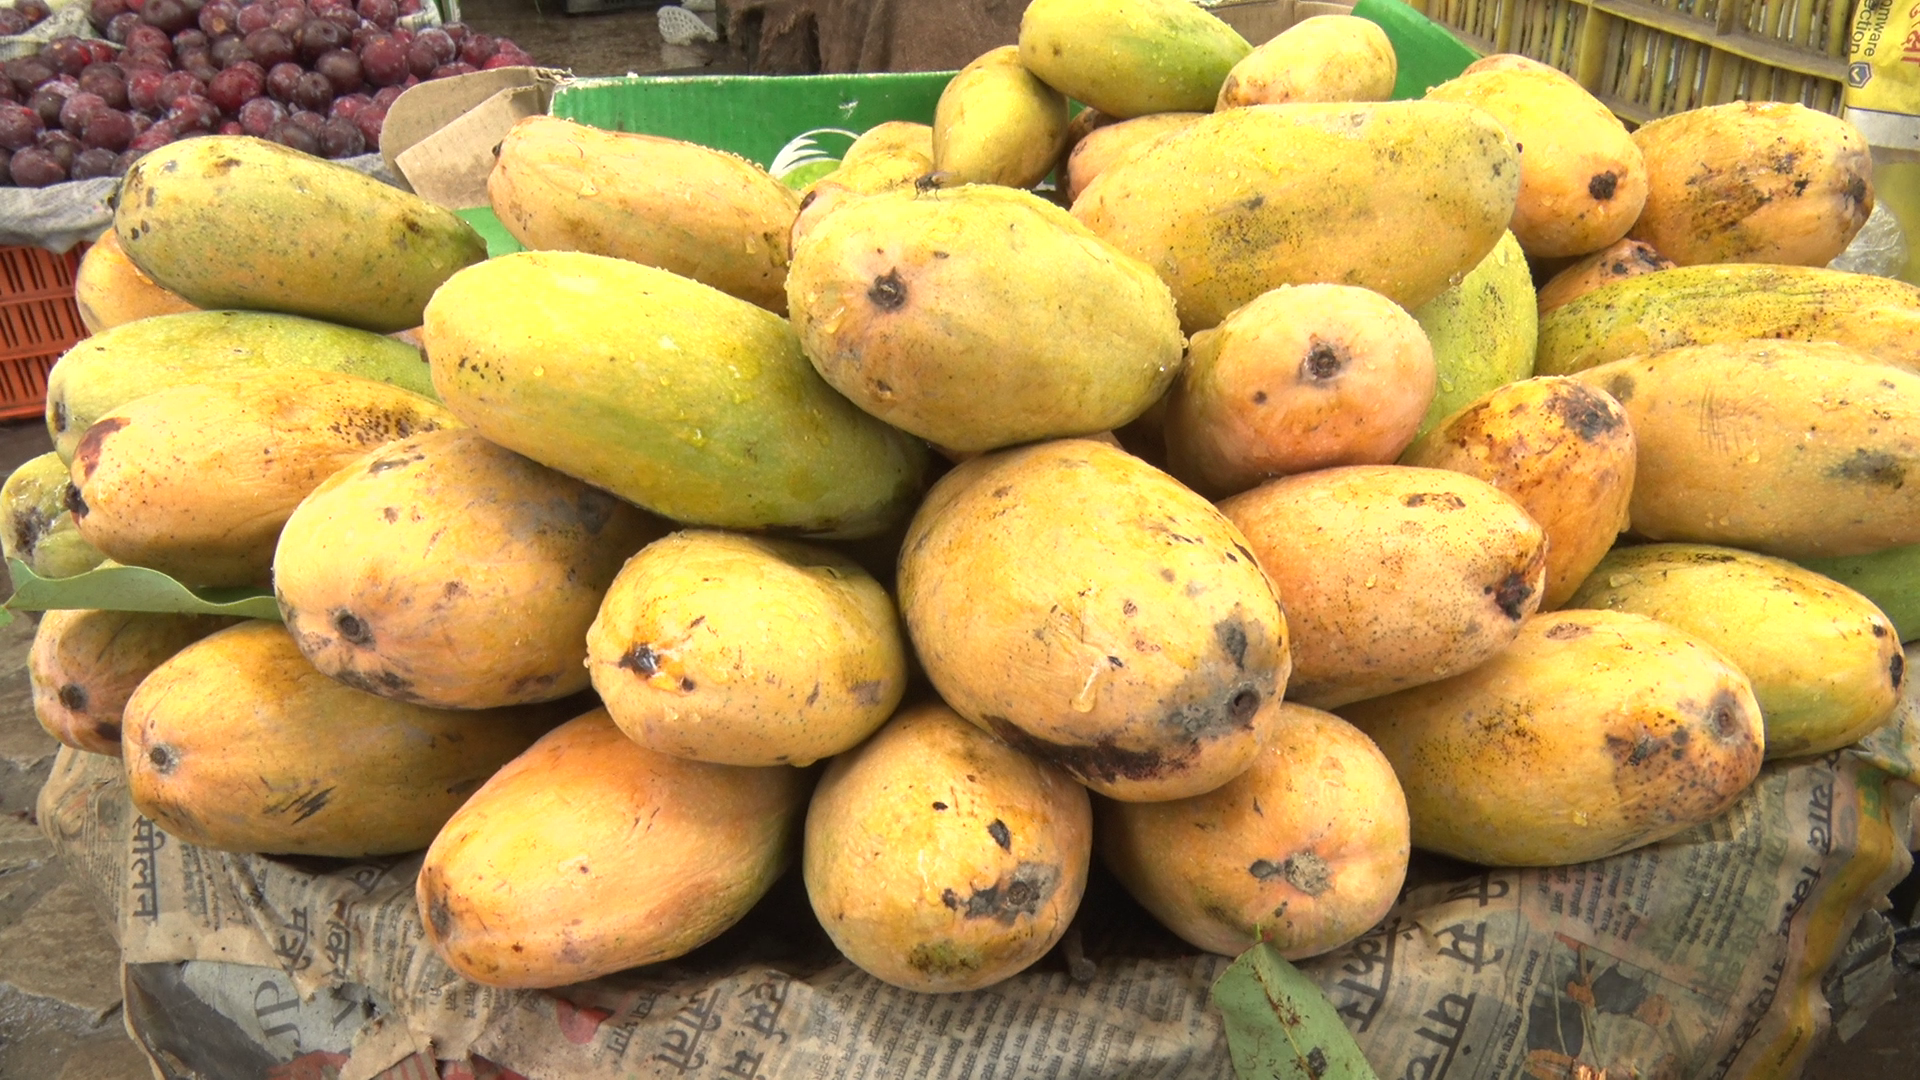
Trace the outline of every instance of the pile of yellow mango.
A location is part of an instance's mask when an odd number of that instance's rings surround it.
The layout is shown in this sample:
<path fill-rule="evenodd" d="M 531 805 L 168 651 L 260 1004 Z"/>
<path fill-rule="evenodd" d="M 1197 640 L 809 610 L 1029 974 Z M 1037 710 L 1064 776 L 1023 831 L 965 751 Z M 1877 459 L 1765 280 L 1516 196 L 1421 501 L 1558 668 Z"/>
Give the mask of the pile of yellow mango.
<path fill-rule="evenodd" d="M 425 934 L 459 973 L 494 986 L 551 987 L 681 955 L 735 923 L 796 860 L 815 914 L 846 957 L 888 983 L 931 992 L 982 988 L 1030 966 L 1066 932 L 1096 854 L 1147 910 L 1195 947 L 1233 955 L 1264 939 L 1292 958 L 1330 951 L 1377 923 L 1401 890 L 1412 846 L 1494 866 L 1578 863 L 1655 842 L 1722 814 L 1772 758 L 1826 753 L 1885 721 L 1903 685 L 1901 639 L 1920 630 L 1920 289 L 1829 269 L 1872 208 L 1868 151 L 1848 124 L 1794 105 L 1732 103 L 1627 129 L 1571 78 L 1516 56 L 1488 57 L 1418 100 L 1390 101 L 1396 57 L 1378 27 L 1347 15 L 1312 18 L 1257 49 L 1186 0 L 1034 0 L 1015 45 L 984 55 L 950 82 L 931 124 L 882 124 L 802 192 L 719 150 L 533 116 L 505 138 L 489 183 L 493 211 L 529 251 L 489 259 L 467 225 L 417 197 L 257 139 L 209 136 L 156 149 L 131 168 L 79 292 L 99 331 L 60 360 L 48 385 L 53 452 L 6 481 L 8 554 L 53 577 L 108 561 L 160 570 L 191 587 L 271 587 L 283 622 L 111 611 L 48 611 L 30 661 L 39 716 L 70 747 L 123 756 L 135 806 L 179 840 L 230 851 L 356 857 L 426 850 L 417 890 Z"/>

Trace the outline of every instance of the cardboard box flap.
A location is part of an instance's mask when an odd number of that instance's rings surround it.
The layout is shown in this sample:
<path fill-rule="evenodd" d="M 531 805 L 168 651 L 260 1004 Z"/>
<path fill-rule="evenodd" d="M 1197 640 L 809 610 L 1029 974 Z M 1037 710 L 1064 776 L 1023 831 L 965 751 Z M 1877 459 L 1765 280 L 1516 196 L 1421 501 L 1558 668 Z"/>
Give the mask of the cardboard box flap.
<path fill-rule="evenodd" d="M 527 85 L 503 89 L 397 155 L 396 171 L 418 195 L 440 206 L 453 209 L 488 205 L 487 179 L 495 163 L 497 149 L 509 129 L 522 118 L 546 112 L 546 97 L 539 86 Z"/>
<path fill-rule="evenodd" d="M 538 103 L 535 111 L 545 112 L 554 86 L 568 75 L 564 70 L 530 67 L 506 67 L 420 83 L 404 92 L 389 109 L 382 131 L 379 150 L 389 170 L 408 183 L 414 183 L 398 163 L 401 154 L 505 90 L 531 86 L 536 92 Z M 480 147 L 489 157 L 498 137 Z M 481 136 L 481 132 L 469 130 L 469 136 Z"/>

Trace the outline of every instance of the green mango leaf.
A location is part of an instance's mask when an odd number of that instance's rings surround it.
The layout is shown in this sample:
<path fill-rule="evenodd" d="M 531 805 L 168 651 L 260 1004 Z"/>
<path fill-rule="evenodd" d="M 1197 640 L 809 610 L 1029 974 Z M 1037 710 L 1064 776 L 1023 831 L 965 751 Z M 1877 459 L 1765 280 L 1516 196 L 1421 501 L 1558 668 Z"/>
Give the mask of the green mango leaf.
<path fill-rule="evenodd" d="M 5 605 L 7 612 L 26 610 L 88 609 L 228 615 L 280 621 L 277 603 L 269 591 L 247 588 L 219 588 L 191 589 L 157 570 L 111 563 L 67 578 L 41 578 L 19 559 L 6 560 L 14 592 Z"/>
<path fill-rule="evenodd" d="M 1263 942 L 1243 953 L 1219 978 L 1212 989 L 1212 1001 L 1223 1015 L 1232 1063 L 1238 1080 L 1378 1080 L 1339 1014 L 1317 985 L 1288 962 L 1273 947 Z"/>

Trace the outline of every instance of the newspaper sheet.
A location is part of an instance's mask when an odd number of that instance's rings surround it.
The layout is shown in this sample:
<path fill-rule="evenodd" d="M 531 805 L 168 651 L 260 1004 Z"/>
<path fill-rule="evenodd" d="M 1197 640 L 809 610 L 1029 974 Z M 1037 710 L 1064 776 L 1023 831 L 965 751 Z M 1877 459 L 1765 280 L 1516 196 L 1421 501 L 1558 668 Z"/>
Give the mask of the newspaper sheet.
<path fill-rule="evenodd" d="M 684 959 L 553 991 L 499 991 L 463 981 L 425 944 L 412 892 L 420 857 L 352 863 L 225 854 L 177 842 L 131 808 L 116 760 L 64 751 L 41 799 L 40 819 L 62 853 L 110 899 L 129 972 L 220 1017 L 273 1068 L 194 1066 L 206 1078 L 360 1080 L 379 1077 L 521 1075 L 539 1080 L 822 1080 L 830 1078 L 1224 1077 L 1232 1074 L 1222 1025 L 1208 993 L 1229 959 L 1195 952 L 1161 929 L 1098 871 L 1069 938 L 1032 969 L 987 991 L 938 997 L 892 989 L 841 960 L 812 919 L 796 875 L 788 875 L 742 924 Z M 1770 763 L 1755 786 L 1722 818 L 1658 845 L 1575 867 L 1493 871 L 1421 858 L 1398 905 L 1377 928 L 1341 949 L 1299 965 L 1325 990 L 1383 1080 L 1704 1080 L 1791 1077 L 1833 1023 L 1832 1004 L 1863 1010 L 1883 999 L 1891 926 L 1874 912 L 1911 865 L 1912 811 L 1920 767 L 1920 694 L 1910 690 L 1893 720 L 1858 745 L 1822 758 Z"/>

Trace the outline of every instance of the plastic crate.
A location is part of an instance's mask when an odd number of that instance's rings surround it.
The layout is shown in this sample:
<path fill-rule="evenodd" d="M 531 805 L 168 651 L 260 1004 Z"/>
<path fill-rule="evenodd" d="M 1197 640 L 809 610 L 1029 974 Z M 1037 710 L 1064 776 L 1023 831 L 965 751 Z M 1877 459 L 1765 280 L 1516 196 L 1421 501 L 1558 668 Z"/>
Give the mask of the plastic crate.
<path fill-rule="evenodd" d="M 1566 71 L 1622 118 L 1634 124 L 1693 108 L 1739 100 L 1790 101 L 1838 115 L 1846 69 L 1853 0 L 1412 0 L 1412 5 L 1483 52 L 1518 53 Z"/>
<path fill-rule="evenodd" d="M 47 373 L 63 352 L 87 335 L 74 295 L 74 278 L 82 250 L 78 248 L 62 256 L 34 247 L 0 247 L 0 421 L 40 415 L 44 408 Z"/>

